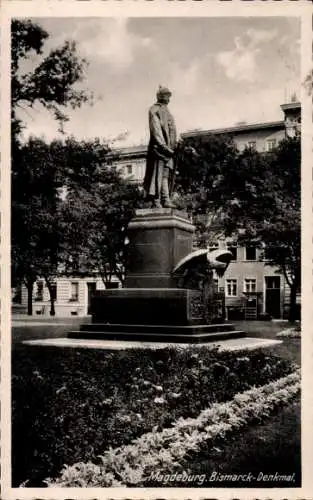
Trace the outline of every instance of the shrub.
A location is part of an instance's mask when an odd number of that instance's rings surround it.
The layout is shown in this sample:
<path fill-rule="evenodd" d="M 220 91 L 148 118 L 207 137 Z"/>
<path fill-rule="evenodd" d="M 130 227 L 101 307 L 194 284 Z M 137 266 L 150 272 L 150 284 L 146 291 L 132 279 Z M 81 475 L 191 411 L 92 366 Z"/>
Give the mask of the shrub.
<path fill-rule="evenodd" d="M 69 465 L 83 461 L 93 460 L 104 450 L 127 444 L 156 427 L 160 430 L 168 427 L 180 417 L 187 418 L 194 417 L 214 403 L 230 400 L 234 395 L 254 386 L 260 386 L 292 372 L 293 366 L 288 362 L 261 350 L 247 352 L 219 352 L 209 347 L 171 348 L 156 350 L 145 349 L 118 351 L 87 350 L 22 347 L 13 351 L 12 384 L 12 452 L 13 485 L 18 486 L 22 481 L 29 480 L 27 486 L 41 486 L 43 478 L 56 475 L 65 463 Z"/>
<path fill-rule="evenodd" d="M 292 327 L 279 332 L 275 335 L 278 337 L 291 338 L 301 338 L 301 326 L 299 325 L 294 326 L 296 327 Z"/>

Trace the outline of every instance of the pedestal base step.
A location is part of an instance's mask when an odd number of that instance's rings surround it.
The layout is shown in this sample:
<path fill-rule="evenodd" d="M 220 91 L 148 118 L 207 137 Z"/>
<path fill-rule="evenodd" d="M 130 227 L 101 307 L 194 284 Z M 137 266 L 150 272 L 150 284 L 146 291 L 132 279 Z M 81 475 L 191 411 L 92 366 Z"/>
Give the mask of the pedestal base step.
<path fill-rule="evenodd" d="M 88 324 L 84 324 L 80 325 L 80 331 L 99 332 L 116 332 L 139 333 L 152 333 L 179 334 L 183 332 L 188 334 L 199 333 L 213 333 L 234 331 L 235 329 L 234 325 L 230 323 L 204 324 L 188 325 L 157 324 L 150 324 L 108 323 L 92 323 Z"/>
<path fill-rule="evenodd" d="M 232 325 L 210 325 L 184 326 L 175 327 L 164 325 L 160 326 L 140 325 L 82 325 L 81 331 L 72 331 L 68 333 L 68 338 L 75 339 L 93 339 L 97 340 L 108 339 L 113 340 L 153 342 L 180 343 L 202 343 L 233 338 L 240 338 L 245 337 L 245 333 L 239 330 L 235 330 Z"/>

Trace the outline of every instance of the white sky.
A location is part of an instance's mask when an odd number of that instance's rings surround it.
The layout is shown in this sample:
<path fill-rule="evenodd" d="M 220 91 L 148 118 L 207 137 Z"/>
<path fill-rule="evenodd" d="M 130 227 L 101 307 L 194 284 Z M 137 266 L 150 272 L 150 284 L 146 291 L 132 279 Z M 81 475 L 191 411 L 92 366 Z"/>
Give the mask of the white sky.
<path fill-rule="evenodd" d="M 300 22 L 298 18 L 275 17 L 265 18 L 238 18 L 45 18 L 33 19 L 51 34 L 46 46 L 47 51 L 59 45 L 66 39 L 73 39 L 77 42 L 79 53 L 89 61 L 84 86 L 94 92 L 95 98 L 94 106 L 85 105 L 78 110 L 69 111 L 70 120 L 66 127 L 66 133 L 80 138 L 97 137 L 109 140 L 127 131 L 127 138 L 116 144 L 123 146 L 145 143 L 148 138 L 147 110 L 155 100 L 155 94 L 159 84 L 168 86 L 173 92 L 170 108 L 175 118 L 179 132 L 197 128 L 207 129 L 233 125 L 238 121 L 255 122 L 282 120 L 280 105 L 295 91 L 299 96 L 300 82 Z M 31 134 L 45 137 L 49 140 L 58 136 L 57 124 L 46 111 L 38 107 L 25 113 L 21 116 L 27 124 L 25 135 Z"/>

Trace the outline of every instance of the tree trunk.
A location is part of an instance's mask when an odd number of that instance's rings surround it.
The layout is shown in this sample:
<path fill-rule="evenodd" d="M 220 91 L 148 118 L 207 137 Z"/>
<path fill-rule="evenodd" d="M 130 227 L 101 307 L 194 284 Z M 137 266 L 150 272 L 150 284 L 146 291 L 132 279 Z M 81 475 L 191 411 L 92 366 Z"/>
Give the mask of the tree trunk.
<path fill-rule="evenodd" d="M 30 315 L 30 317 L 33 313 L 33 289 L 34 281 L 31 280 L 30 282 L 29 279 L 26 283 L 28 295 L 27 298 L 27 315 Z"/>
<path fill-rule="evenodd" d="M 297 318 L 297 307 L 296 302 L 297 290 L 297 286 L 298 285 L 294 284 L 290 286 L 290 301 L 289 316 L 289 320 L 290 322 L 294 322 Z"/>
<path fill-rule="evenodd" d="M 53 298 L 50 293 L 50 316 L 55 316 L 55 302 L 54 298 Z"/>
<path fill-rule="evenodd" d="M 49 293 L 50 305 L 50 316 L 55 316 L 55 300 L 54 291 L 51 283 L 46 277 L 45 279 Z"/>

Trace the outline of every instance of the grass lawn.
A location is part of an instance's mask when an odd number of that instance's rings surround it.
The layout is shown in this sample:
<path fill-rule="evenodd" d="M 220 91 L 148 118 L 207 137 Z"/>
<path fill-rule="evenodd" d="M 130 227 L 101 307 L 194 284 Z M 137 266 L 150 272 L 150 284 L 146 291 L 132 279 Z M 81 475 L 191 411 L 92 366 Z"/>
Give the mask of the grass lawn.
<path fill-rule="evenodd" d="M 235 321 L 231 322 L 236 326 L 236 328 L 244 330 L 249 336 L 253 337 L 272 338 L 276 338 L 276 334 L 280 331 L 285 329 L 289 327 L 289 323 L 285 321 Z"/>
<path fill-rule="evenodd" d="M 245 331 L 249 337 L 270 338 L 272 339 L 283 340 L 283 343 L 269 349 L 269 352 L 277 354 L 284 358 L 294 362 L 300 366 L 301 360 L 301 342 L 299 338 L 287 338 L 283 339 L 275 336 L 277 333 L 288 328 L 291 325 L 287 322 L 283 321 L 271 322 L 273 321 L 244 321 L 240 322 L 234 322 L 236 328 Z"/>
<path fill-rule="evenodd" d="M 91 321 L 91 317 L 51 317 L 18 315 L 12 315 L 12 343 L 14 344 L 24 340 L 37 339 L 52 338 L 65 337 L 70 330 L 79 328 L 80 324 L 86 323 Z"/>

